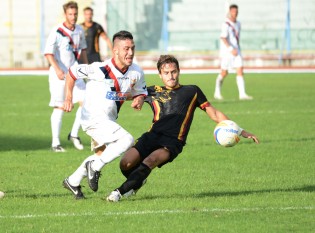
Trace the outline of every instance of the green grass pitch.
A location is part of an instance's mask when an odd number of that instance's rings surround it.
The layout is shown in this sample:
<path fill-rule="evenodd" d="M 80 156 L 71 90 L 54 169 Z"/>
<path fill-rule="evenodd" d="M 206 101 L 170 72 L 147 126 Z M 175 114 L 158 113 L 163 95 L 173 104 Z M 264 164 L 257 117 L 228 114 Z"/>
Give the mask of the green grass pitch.
<path fill-rule="evenodd" d="M 181 84 L 198 84 L 214 106 L 225 113 L 243 128 L 256 134 L 261 139 L 261 144 L 257 145 L 243 138 L 234 148 L 224 148 L 217 145 L 213 138 L 214 124 L 201 109 L 196 110 L 193 124 L 184 151 L 175 161 L 160 169 L 155 169 L 151 174 L 147 183 L 135 196 L 117 203 L 108 203 L 102 199 L 125 180 L 119 169 L 119 158 L 103 168 L 99 191 L 95 193 L 89 189 L 86 180 L 83 181 L 83 191 L 87 199 L 76 201 L 70 193 L 61 186 L 63 179 L 72 173 L 86 156 L 90 155 L 89 139 L 83 132 L 79 132 L 85 146 L 84 151 L 76 151 L 66 139 L 71 127 L 75 112 L 64 114 L 61 138 L 63 146 L 67 149 L 66 153 L 54 153 L 50 151 L 51 136 L 50 127 L 51 110 L 48 106 L 49 99 L 48 80 L 47 76 L 0 76 L 0 190 L 5 192 L 5 197 L 0 200 L 0 232 L 189 232 L 314 232 L 315 223 L 315 80 L 314 74 L 245 74 L 247 93 L 254 96 L 254 101 L 239 101 L 234 74 L 228 76 L 223 87 L 224 101 L 216 101 L 212 99 L 216 74 L 201 74 L 181 75 Z M 126 102 L 117 121 L 136 137 L 148 129 L 151 123 L 152 115 L 148 105 L 139 112 L 130 109 L 130 102 Z M 146 75 L 147 84 L 162 84 L 157 75 Z"/>

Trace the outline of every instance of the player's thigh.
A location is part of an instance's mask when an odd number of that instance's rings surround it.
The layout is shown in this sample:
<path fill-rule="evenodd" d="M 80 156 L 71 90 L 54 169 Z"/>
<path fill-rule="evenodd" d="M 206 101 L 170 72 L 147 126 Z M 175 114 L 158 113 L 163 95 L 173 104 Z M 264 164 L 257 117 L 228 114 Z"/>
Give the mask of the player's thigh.
<path fill-rule="evenodd" d="M 105 120 L 99 124 L 94 128 L 90 128 L 86 130 L 87 135 L 89 135 L 93 140 L 94 148 L 92 149 L 95 149 L 105 144 L 106 145 L 115 141 L 129 134 L 129 132 L 125 130 L 125 129 L 115 122 L 110 120 Z"/>
<path fill-rule="evenodd" d="M 50 100 L 49 106 L 56 107 L 62 107 L 63 105 L 64 100 L 65 96 L 64 92 L 65 86 L 65 81 L 63 80 L 58 79 L 56 75 L 51 75 L 50 73 L 49 78 L 49 88 L 51 97 Z"/>
<path fill-rule="evenodd" d="M 221 57 L 220 64 L 220 66 L 221 70 L 225 70 L 226 71 L 230 69 L 231 65 L 231 55 L 229 54 L 226 55 Z"/>
<path fill-rule="evenodd" d="M 170 159 L 170 153 L 167 149 L 163 148 L 161 148 L 154 151 L 147 157 L 143 160 L 143 163 L 147 165 L 149 168 L 153 169 L 158 166 L 165 163 L 166 162 Z"/>
<path fill-rule="evenodd" d="M 121 159 L 120 164 L 120 168 L 124 170 L 127 170 L 134 167 L 140 163 L 142 159 L 138 151 L 138 150 L 133 147 L 132 147 L 124 153 L 123 157 Z"/>

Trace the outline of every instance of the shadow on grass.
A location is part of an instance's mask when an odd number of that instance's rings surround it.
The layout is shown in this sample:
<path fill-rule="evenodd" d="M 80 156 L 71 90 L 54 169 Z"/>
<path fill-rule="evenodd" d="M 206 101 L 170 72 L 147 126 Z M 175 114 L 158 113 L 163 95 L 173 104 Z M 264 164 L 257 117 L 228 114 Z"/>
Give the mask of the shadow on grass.
<path fill-rule="evenodd" d="M 160 195 L 152 195 L 148 196 L 140 197 L 140 194 L 136 200 L 145 200 L 162 198 L 168 198 L 166 199 L 173 198 L 196 198 L 217 197 L 237 196 L 241 196 L 252 195 L 265 193 L 282 192 L 315 192 L 315 186 L 303 186 L 301 187 L 292 188 L 286 189 L 271 189 L 240 191 L 232 191 L 212 192 L 206 192 L 191 194 L 168 194 L 162 196 Z"/>
<path fill-rule="evenodd" d="M 9 135 L 9 136 L 4 135 L 0 135 L 0 152 L 13 150 L 18 151 L 38 150 L 50 148 L 50 146 L 51 138 L 37 136 L 35 134 L 34 137 L 20 136 L 13 136 Z"/>
<path fill-rule="evenodd" d="M 272 189 L 254 190 L 242 191 L 238 191 L 232 192 L 234 191 L 220 192 L 205 192 L 194 195 L 194 197 L 200 198 L 205 197 L 212 197 L 231 196 L 237 196 L 248 195 L 265 193 L 282 192 L 315 192 L 315 186 L 304 186 L 302 187 L 291 188 L 285 189 Z"/>
<path fill-rule="evenodd" d="M 264 141 L 260 143 L 267 143 L 284 142 L 302 142 L 315 141 L 315 137 L 305 138 L 307 137 L 303 137 L 301 138 L 288 138 L 278 139 L 272 140 L 274 139 L 269 139 L 263 140 Z M 252 141 L 247 141 L 245 142 L 244 140 L 244 143 L 252 143 Z"/>
<path fill-rule="evenodd" d="M 149 200 L 160 199 L 168 199 L 175 198 L 173 199 L 184 198 L 196 198 L 215 197 L 238 196 L 251 195 L 264 193 L 283 192 L 315 192 L 315 186 L 304 186 L 302 187 L 293 188 L 287 189 L 268 189 L 262 190 L 242 191 L 238 191 L 232 192 L 234 191 L 220 192 L 207 192 L 192 194 L 177 194 L 171 193 L 164 195 L 147 195 L 141 196 L 141 194 L 137 195 L 137 199 L 130 198 L 129 201 Z M 37 199 L 69 197 L 74 197 L 68 190 L 64 190 L 65 192 L 61 194 L 61 193 L 17 193 L 17 191 L 11 190 L 7 190 L 6 193 L 8 197 L 15 198 Z M 87 191 L 86 199 L 93 198 L 93 194 Z"/>

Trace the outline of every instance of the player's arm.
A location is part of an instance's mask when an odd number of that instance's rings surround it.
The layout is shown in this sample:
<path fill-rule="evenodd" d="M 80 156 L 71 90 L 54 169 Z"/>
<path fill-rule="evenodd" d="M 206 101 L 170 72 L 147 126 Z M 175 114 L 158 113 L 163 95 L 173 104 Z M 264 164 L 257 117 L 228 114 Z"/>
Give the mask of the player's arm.
<path fill-rule="evenodd" d="M 221 39 L 230 52 L 235 56 L 239 53 L 238 52 L 237 48 L 235 48 L 231 45 L 230 44 L 228 40 L 226 39 L 228 38 L 222 37 L 221 38 Z"/>
<path fill-rule="evenodd" d="M 205 110 L 207 114 L 210 118 L 211 119 L 215 122 L 218 123 L 224 120 L 229 120 L 229 118 L 223 113 L 215 108 L 211 105 L 206 107 L 205 106 Z"/>
<path fill-rule="evenodd" d="M 131 107 L 135 109 L 136 110 L 141 110 L 142 107 L 144 103 L 144 99 L 146 95 L 139 95 L 135 97 L 134 96 L 132 103 L 131 102 Z"/>
<path fill-rule="evenodd" d="M 217 123 L 218 123 L 224 120 L 229 120 L 229 118 L 223 113 L 215 108 L 211 105 L 205 108 L 205 110 L 207 114 L 211 119 Z M 259 141 L 257 137 L 254 134 L 250 133 L 243 129 L 241 129 L 241 136 L 245 137 L 243 138 L 247 138 L 254 139 L 252 140 L 256 143 L 259 143 Z"/>
<path fill-rule="evenodd" d="M 112 51 L 113 47 L 110 39 L 105 31 L 103 31 L 100 35 L 102 39 L 106 42 L 109 49 L 112 54 Z"/>
<path fill-rule="evenodd" d="M 49 63 L 54 69 L 58 78 L 61 80 L 64 80 L 65 76 L 65 74 L 59 66 L 53 54 L 45 54 L 45 56 Z"/>
<path fill-rule="evenodd" d="M 141 73 L 140 77 L 136 80 L 135 79 L 135 83 L 133 86 L 131 90 L 133 101 L 131 105 L 131 107 L 135 109 L 136 110 L 141 110 L 142 107 L 144 102 L 144 98 L 148 95 L 148 93 L 145 80 L 143 71 L 141 71 Z"/>

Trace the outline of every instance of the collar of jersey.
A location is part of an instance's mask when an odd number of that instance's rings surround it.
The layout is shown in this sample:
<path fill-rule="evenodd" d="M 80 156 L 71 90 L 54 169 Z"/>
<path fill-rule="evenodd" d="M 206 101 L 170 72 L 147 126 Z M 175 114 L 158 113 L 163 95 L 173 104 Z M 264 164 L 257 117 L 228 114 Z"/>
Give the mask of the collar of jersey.
<path fill-rule="evenodd" d="M 177 86 L 173 88 L 170 88 L 164 87 L 168 90 L 175 90 L 180 88 L 181 86 L 179 83 Z"/>

